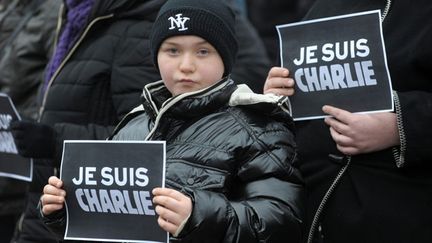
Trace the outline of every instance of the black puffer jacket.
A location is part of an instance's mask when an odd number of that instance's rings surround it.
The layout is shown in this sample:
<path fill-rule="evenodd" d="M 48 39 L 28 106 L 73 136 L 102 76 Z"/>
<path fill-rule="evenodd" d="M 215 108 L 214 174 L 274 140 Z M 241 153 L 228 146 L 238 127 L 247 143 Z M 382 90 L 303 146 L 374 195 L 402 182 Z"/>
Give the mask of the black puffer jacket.
<path fill-rule="evenodd" d="M 82 139 L 86 140 L 105 139 L 122 117 L 140 102 L 139 98 L 143 85 L 159 80 L 160 77 L 151 60 L 148 38 L 154 19 L 165 0 L 95 0 L 94 10 L 91 14 L 88 26 L 84 31 L 49 84 L 48 90 L 43 97 L 40 122 L 51 125 L 55 128 L 58 135 L 57 157 L 54 161 L 54 169 L 52 161 L 45 161 L 37 160 L 33 175 L 33 181 L 30 186 L 30 194 L 24 220 L 21 226 L 21 231 L 18 242 L 39 242 L 44 243 L 55 242 L 50 233 L 38 218 L 36 206 L 49 176 L 56 174 L 59 164 L 63 139 Z M 239 49 L 237 63 L 233 70 L 233 76 L 241 80 L 246 80 L 260 89 L 262 85 L 257 85 L 264 81 L 268 64 L 262 45 L 254 31 L 244 19 L 238 19 L 236 29 L 239 41 L 244 44 Z"/>
<path fill-rule="evenodd" d="M 75 46 L 69 54 L 51 81 L 48 90 L 43 98 L 42 110 L 40 122 L 54 126 L 58 136 L 58 154 L 60 154 L 62 139 L 102 139 L 106 138 L 123 115 L 139 103 L 139 96 L 144 84 L 158 80 L 159 76 L 149 57 L 148 36 L 154 19 L 163 0 L 144 1 L 110 0 L 95 1 L 94 11 L 92 12 L 87 29 L 77 41 Z M 50 176 L 56 173 L 60 160 L 58 155 L 53 166 L 52 161 L 35 160 L 35 165 L 24 219 L 20 226 L 20 232 L 16 241 L 20 243 L 29 242 L 39 242 L 44 243 L 57 242 L 39 219 L 36 210 L 36 206 L 41 195 L 42 189 Z"/>
<path fill-rule="evenodd" d="M 12 24 L 9 27 L 17 31 L 8 41 L 9 45 L 5 46 L 1 46 L 0 57 L 0 91 L 6 93 L 10 96 L 22 118 L 27 119 L 36 120 L 38 112 L 36 98 L 39 87 L 42 80 L 45 67 L 52 54 L 58 11 L 62 2 L 55 0 L 25 1 L 21 0 L 18 6 L 25 5 L 20 8 L 17 6 L 16 11 L 21 14 L 20 19 L 17 23 L 5 21 L 0 28 L 3 32 L 6 23 Z"/>
<path fill-rule="evenodd" d="M 0 43 L 0 92 L 5 92 L 10 96 L 20 115 L 24 119 L 36 119 L 37 111 L 36 100 L 36 96 L 46 63 L 47 63 L 51 53 L 54 40 L 55 28 L 57 21 L 57 13 L 61 3 L 57 0 L 46 0 L 32 1 L 20 0 L 17 6 L 6 16 L 1 14 L 7 14 L 0 11 L 0 36 L 6 36 L 9 28 L 14 32 L 6 41 L 6 43 Z M 2 232 L 5 232 L 6 224 L 11 217 L 10 228 L 13 230 L 16 221 L 24 209 L 27 189 L 29 183 L 22 181 L 1 177 L 0 180 L 0 213 Z M 5 242 L 6 235 L 0 235 L 0 241 Z"/>
<path fill-rule="evenodd" d="M 247 243 L 260 242 L 301 242 L 303 209 L 303 189 L 301 176 L 294 166 L 296 159 L 296 150 L 291 117 L 277 106 L 283 101 L 278 97 L 252 94 L 247 86 L 235 86 L 231 80 L 223 80 L 207 89 L 183 94 L 168 100 L 171 96 L 161 81 L 147 85 L 144 90 L 145 99 L 142 105 L 127 115 L 117 127 L 111 138 L 115 140 L 166 140 L 166 186 L 181 191 L 191 197 L 193 202 L 193 212 L 178 238 L 171 237 L 170 242 L 207 243 L 218 242 L 222 243 L 241 242 Z M 65 210 L 49 218 L 41 216 L 46 224 L 62 238 L 65 227 Z"/>
<path fill-rule="evenodd" d="M 249 93 L 246 86 L 237 88 L 231 80 L 223 80 L 212 87 L 199 91 L 179 95 L 162 105 L 170 95 L 161 82 L 147 85 L 144 91 L 145 100 L 143 104 L 144 109 L 129 114 L 116 129 L 114 140 L 166 140 L 167 152 L 166 186 L 187 192 L 192 198 L 194 203 L 192 215 L 179 237 L 171 241 L 188 242 L 287 242 L 300 242 L 301 237 L 302 199 L 302 180 L 297 170 L 293 165 L 296 155 L 291 117 L 276 105 L 279 97 L 273 96 L 272 102 L 260 100 L 264 96 Z"/>

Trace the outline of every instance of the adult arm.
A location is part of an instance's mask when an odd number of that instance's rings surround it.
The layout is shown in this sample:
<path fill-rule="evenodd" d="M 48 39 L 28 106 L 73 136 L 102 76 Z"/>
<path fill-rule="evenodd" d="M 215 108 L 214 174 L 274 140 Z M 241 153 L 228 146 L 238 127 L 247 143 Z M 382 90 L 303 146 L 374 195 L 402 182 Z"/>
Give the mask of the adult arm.
<path fill-rule="evenodd" d="M 430 166 L 430 162 L 432 158 L 432 153 L 431 149 L 432 143 L 432 131 L 430 128 L 430 124 L 432 124 L 432 93 L 424 91 L 412 91 L 408 92 L 396 92 L 395 99 L 395 106 L 400 137 L 400 143 L 401 145 L 396 148 L 399 153 L 399 166 Z"/>

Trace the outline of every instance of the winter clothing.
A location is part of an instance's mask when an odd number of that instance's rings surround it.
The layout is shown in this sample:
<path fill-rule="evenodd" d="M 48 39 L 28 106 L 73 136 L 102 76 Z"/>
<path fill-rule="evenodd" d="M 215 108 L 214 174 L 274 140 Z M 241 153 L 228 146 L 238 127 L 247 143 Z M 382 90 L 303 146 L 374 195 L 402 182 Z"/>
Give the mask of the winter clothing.
<path fill-rule="evenodd" d="M 40 158 L 49 158 L 54 154 L 55 144 L 55 130 L 50 126 L 44 124 L 25 121 L 12 121 L 10 127 L 14 137 L 15 143 L 20 155 L 27 157 Z"/>
<path fill-rule="evenodd" d="M 36 119 L 37 112 L 36 97 L 37 91 L 41 82 L 42 74 L 51 52 L 57 17 L 57 10 L 60 6 L 60 2 L 56 0 L 14 0 L 8 1 L 2 0 L 0 5 L 5 4 L 4 9 L 0 11 L 0 92 L 6 93 L 10 96 L 22 118 L 32 120 Z M 29 183 L 14 179 L 0 177 L 0 242 L 10 242 L 17 221 L 24 209 L 27 189 Z M 8 161 L 2 161 L 3 164 Z"/>
<path fill-rule="evenodd" d="M 23 8 L 26 4 L 20 4 L 20 0 L 0 0 L 0 31 L 1 29 L 0 36 L 0 54 L 2 53 L 9 39 L 14 31 L 14 29 L 19 23 L 22 16 Z"/>
<path fill-rule="evenodd" d="M 303 18 L 315 0 L 246 0 L 247 8 L 247 15 L 253 25 L 257 30 L 264 43 L 267 52 L 271 62 L 272 62 L 272 66 L 276 66 L 280 65 L 279 50 L 278 36 L 275 25 L 286 24 L 299 21 Z"/>
<path fill-rule="evenodd" d="M 322 232 L 317 232 L 320 241 L 333 243 L 344 242 L 431 242 L 432 238 L 432 156 L 432 130 L 428 128 L 432 122 L 432 47 L 432 23 L 429 18 L 432 13 L 432 4 L 425 0 L 414 3 L 404 0 L 396 1 L 360 0 L 318 0 L 306 17 L 311 19 L 378 9 L 382 11 L 384 19 L 382 24 L 388 64 L 395 96 L 395 113 L 397 114 L 400 137 L 400 146 L 376 152 L 349 157 L 343 155 L 338 151 L 327 127 L 322 120 L 296 122 L 301 170 L 305 178 L 308 191 L 307 218 L 310 223 L 323 197 L 339 171 L 350 161 L 346 171 L 325 205 L 320 219 Z"/>
<path fill-rule="evenodd" d="M 82 31 L 86 25 L 90 12 L 93 6 L 94 2 L 93 0 L 66 0 L 67 2 L 68 10 L 65 25 L 59 39 L 55 54 L 54 55 L 51 60 L 46 73 L 45 81 L 43 87 L 43 89 L 45 92 L 49 81 L 54 73 L 58 68 L 61 62 L 64 58 L 67 53 L 72 47 L 76 39 Z"/>
<path fill-rule="evenodd" d="M 123 140 L 165 140 L 167 144 L 167 154 L 166 185 L 177 190 L 186 192 L 194 202 L 192 214 L 177 241 L 182 242 L 255 242 L 266 238 L 266 242 L 285 242 L 288 235 L 291 242 L 299 242 L 301 238 L 301 210 L 303 202 L 301 198 L 302 189 L 300 175 L 293 166 L 296 157 L 291 118 L 273 103 L 260 101 L 250 92 L 237 89 L 231 80 L 223 80 L 207 89 L 179 95 L 162 105 L 171 95 L 166 90 L 161 82 L 147 85 L 144 91 L 143 110 L 131 114 L 132 118 L 128 123 L 128 116 L 118 127 L 114 139 Z M 276 102 L 281 98 L 274 97 Z"/>
<path fill-rule="evenodd" d="M 255 29 L 246 18 L 237 13 L 236 16 L 235 32 L 239 45 L 236 59 L 231 74 L 231 78 L 237 82 L 246 84 L 256 93 L 262 93 L 265 80 L 267 73 L 270 68 L 270 62 L 266 54 L 264 45 L 263 44 Z"/>
<path fill-rule="evenodd" d="M 178 35 L 194 35 L 199 36 L 206 40 L 215 47 L 224 62 L 225 69 L 224 75 L 230 74 L 236 57 L 238 46 L 234 30 L 235 18 L 234 11 L 226 4 L 220 2 L 220 0 L 210 0 L 206 1 L 196 0 L 177 0 L 175 1 L 168 1 L 161 9 L 153 27 L 151 38 L 151 50 L 154 62 L 157 67 L 157 56 L 160 46 L 164 40 L 170 37 Z"/>
<path fill-rule="evenodd" d="M 148 40 L 148 31 L 151 27 L 159 7 L 163 1 L 110 1 L 95 1 L 84 28 L 74 40 L 74 45 L 67 53 L 59 67 L 54 73 L 45 92 L 41 94 L 42 100 L 40 123 L 53 127 L 56 135 L 56 145 L 54 161 L 35 159 L 33 178 L 30 188 L 28 203 L 17 242 L 21 243 L 30 242 L 48 243 L 57 241 L 38 218 L 36 206 L 49 176 L 56 174 L 60 162 L 61 148 L 64 139 L 105 139 L 122 116 L 139 103 L 140 90 L 144 84 L 158 80 L 159 76 L 153 67 L 149 57 Z"/>
<path fill-rule="evenodd" d="M 258 95 L 254 94 L 245 86 L 235 86 L 232 81 L 224 79 L 210 87 L 198 91 L 182 94 L 172 98 L 162 81 L 146 85 L 143 92 L 144 100 L 142 105 L 126 116 L 118 126 L 113 136 L 113 140 L 166 140 L 166 186 L 181 191 L 191 197 L 193 202 L 193 212 L 178 238 L 171 238 L 171 242 L 258 242 L 262 239 L 266 242 L 286 242 L 287 236 L 290 242 L 301 242 L 302 196 L 302 183 L 300 175 L 293 165 L 296 158 L 296 151 L 291 117 L 276 105 L 281 103 L 281 97 Z"/>
<path fill-rule="evenodd" d="M 35 120 L 37 117 L 37 110 L 36 97 L 43 75 L 44 70 L 49 58 L 51 57 L 58 12 L 61 2 L 54 0 L 41 0 L 29 1 L 21 0 L 16 7 L 16 11 L 12 11 L 3 21 L 1 28 L 2 33 L 10 28 L 14 33 L 5 42 L 0 50 L 0 88 L 1 92 L 7 93 L 11 98 L 18 111 L 23 119 Z M 14 20 L 15 17 L 19 20 Z M 15 16 L 17 14 L 21 15 Z"/>
<path fill-rule="evenodd" d="M 42 97 L 42 101 L 40 122 L 52 126 L 55 130 L 57 142 L 53 161 L 47 160 L 35 160 L 35 165 L 33 179 L 30 190 L 30 195 L 21 234 L 18 242 L 40 242 L 47 243 L 56 242 L 38 218 L 38 214 L 35 208 L 41 195 L 42 189 L 49 177 L 58 171 L 63 139 L 105 139 L 112 131 L 114 125 L 133 107 L 139 104 L 139 95 L 144 85 L 161 79 L 151 60 L 149 45 L 149 32 L 160 8 L 166 0 L 149 0 L 145 1 L 131 0 L 95 0 L 85 27 L 79 35 L 48 83 L 47 88 Z M 258 81 L 265 80 L 265 71 L 268 64 L 253 43 L 257 41 L 255 34 L 243 20 L 235 23 L 239 31 L 239 39 L 246 39 L 252 41 L 239 50 L 239 63 L 233 70 L 233 76 L 241 77 L 258 86 Z"/>

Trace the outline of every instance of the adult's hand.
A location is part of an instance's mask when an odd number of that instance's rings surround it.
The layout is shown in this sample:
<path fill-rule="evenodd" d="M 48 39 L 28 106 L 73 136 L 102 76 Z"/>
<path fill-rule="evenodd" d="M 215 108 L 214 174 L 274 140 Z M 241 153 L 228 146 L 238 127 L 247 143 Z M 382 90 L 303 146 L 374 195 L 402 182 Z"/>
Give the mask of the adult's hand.
<path fill-rule="evenodd" d="M 322 108 L 323 112 L 331 116 L 325 118 L 325 122 L 330 128 L 330 132 L 333 139 L 336 142 L 338 150 L 347 155 L 355 155 L 378 151 L 400 144 L 398 131 L 396 114 L 384 112 L 382 113 L 358 114 L 353 113 L 334 107 L 326 105 Z"/>
<path fill-rule="evenodd" d="M 289 70 L 285 68 L 279 67 L 274 67 L 270 69 L 270 70 L 264 85 L 264 91 L 263 89 L 264 94 L 269 93 L 273 93 L 279 95 L 290 96 L 294 94 L 294 81 L 293 79 L 288 77 L 289 75 Z"/>
<path fill-rule="evenodd" d="M 19 154 L 24 157 L 31 158 L 52 158 L 54 157 L 56 142 L 56 133 L 52 127 L 50 126 L 35 122 L 29 121 L 12 121 L 10 127 L 11 131 L 15 141 Z"/>

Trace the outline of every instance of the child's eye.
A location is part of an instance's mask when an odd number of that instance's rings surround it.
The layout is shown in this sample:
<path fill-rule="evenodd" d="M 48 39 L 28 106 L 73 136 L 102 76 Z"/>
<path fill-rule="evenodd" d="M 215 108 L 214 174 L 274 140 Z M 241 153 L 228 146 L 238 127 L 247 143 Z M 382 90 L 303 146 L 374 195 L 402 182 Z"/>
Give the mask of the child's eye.
<path fill-rule="evenodd" d="M 209 54 L 209 50 L 207 49 L 199 49 L 197 52 L 198 56 L 207 56 Z"/>
<path fill-rule="evenodd" d="M 166 48 L 165 51 L 166 52 L 170 55 L 177 55 L 179 54 L 179 50 L 176 48 L 172 47 L 170 48 Z"/>

